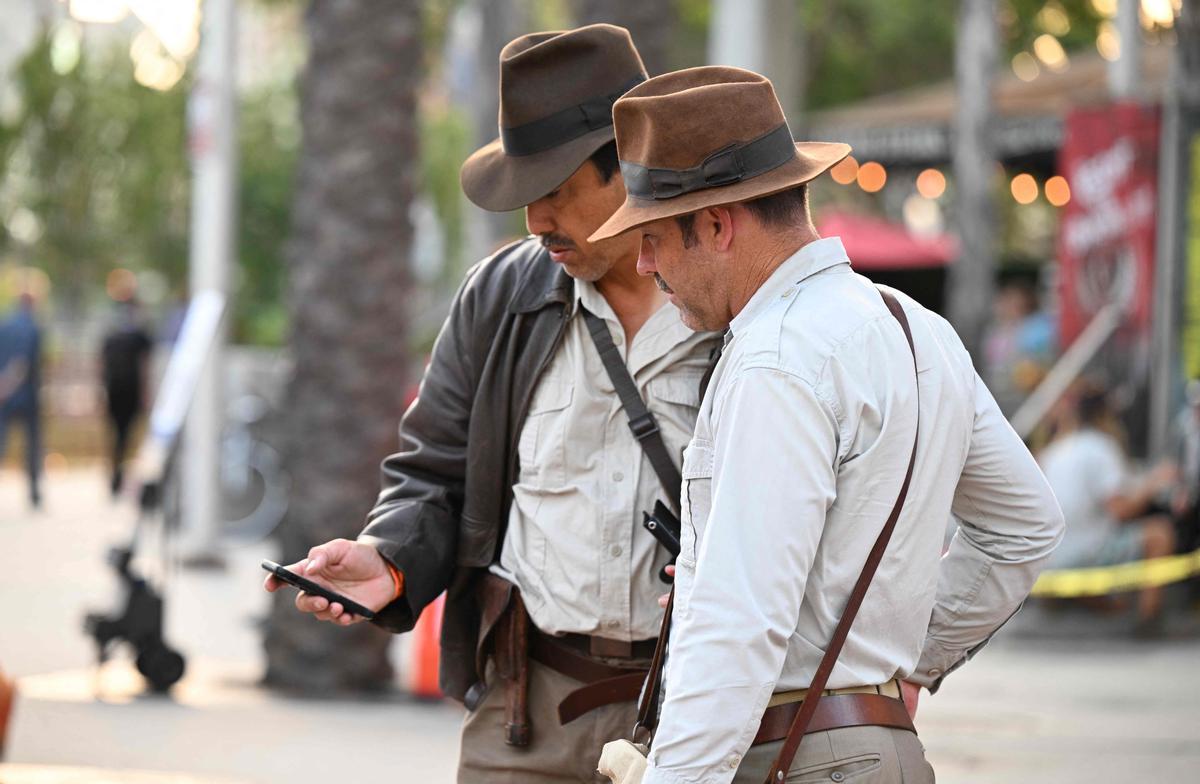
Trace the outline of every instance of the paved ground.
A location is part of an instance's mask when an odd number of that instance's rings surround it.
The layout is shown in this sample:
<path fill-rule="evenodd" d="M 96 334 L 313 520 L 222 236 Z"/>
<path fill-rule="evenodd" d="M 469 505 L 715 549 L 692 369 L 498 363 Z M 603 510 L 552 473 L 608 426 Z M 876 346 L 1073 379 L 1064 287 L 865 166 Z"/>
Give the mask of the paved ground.
<path fill-rule="evenodd" d="M 255 686 L 263 663 L 254 621 L 265 608 L 257 562 L 273 554 L 265 545 L 228 552 L 225 572 L 173 572 L 169 577 L 168 639 L 188 655 L 189 673 L 170 699 L 140 696 L 140 682 L 126 661 L 113 662 L 98 675 L 79 623 L 86 609 L 106 609 L 116 597 L 115 583 L 103 561 L 106 548 L 127 536 L 132 506 L 111 504 L 98 471 L 50 475 L 46 512 L 28 514 L 18 476 L 0 473 L 0 547 L 4 553 L 0 598 L 9 609 L 8 621 L 0 626 L 0 666 L 19 677 L 20 694 L 0 775 L 1 784 L 279 784 L 452 781 L 461 710 L 451 705 L 432 705 L 399 698 L 371 702 L 299 701 L 280 698 Z M 922 736 L 941 782 L 998 782 L 1116 782 L 1151 777 L 1158 782 L 1195 782 L 1200 768 L 1200 636 L 1189 634 L 1149 644 L 1124 637 L 1124 621 L 1069 613 L 1048 614 L 1035 608 L 1022 614 L 983 654 L 952 678 L 937 696 L 923 698 L 919 718 Z"/>

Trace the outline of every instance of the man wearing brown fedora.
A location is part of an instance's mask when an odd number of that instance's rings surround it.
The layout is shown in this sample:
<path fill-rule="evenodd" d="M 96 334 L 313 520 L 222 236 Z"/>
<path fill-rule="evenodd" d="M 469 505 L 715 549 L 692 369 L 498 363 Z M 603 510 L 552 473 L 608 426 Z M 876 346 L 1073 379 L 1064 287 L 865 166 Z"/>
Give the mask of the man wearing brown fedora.
<path fill-rule="evenodd" d="M 383 461 L 383 489 L 358 540 L 326 542 L 293 567 L 378 612 L 376 623 L 395 632 L 409 631 L 422 610 L 445 590 L 440 679 L 442 690 L 469 708 L 462 735 L 459 782 L 593 782 L 595 743 L 627 734 L 660 623 L 661 572 L 669 556 L 640 524 L 658 500 L 678 509 L 680 455 L 694 427 L 701 380 L 718 339 L 689 330 L 652 280 L 637 275 L 638 238 L 628 236 L 592 243 L 587 238 L 624 200 L 611 120 L 613 101 L 647 76 L 627 31 L 608 24 L 562 32 L 529 34 L 513 41 L 500 54 L 500 138 L 473 154 L 462 167 L 461 182 L 469 199 L 491 211 L 525 208 L 530 237 L 502 249 L 470 270 L 439 337 L 418 398 L 401 421 L 401 450 Z M 344 626 L 361 620 L 337 604 L 301 593 L 298 608 Z"/>
<path fill-rule="evenodd" d="M 769 80 L 740 68 L 706 67 L 656 77 L 629 91 L 613 109 L 627 200 L 591 238 L 640 237 L 639 271 L 654 278 L 693 329 L 726 330 L 723 353 L 713 372 L 683 464 L 682 544 L 673 594 L 666 673 L 653 672 L 638 724 L 654 732 L 645 782 L 933 781 L 912 721 L 920 686 L 933 690 L 1015 612 L 1062 533 L 1062 516 L 1042 474 L 976 374 L 962 343 L 946 322 L 899 292 L 877 287 L 854 271 L 838 238 L 819 238 L 808 215 L 806 184 L 850 152 L 842 143 L 794 143 Z M 960 527 L 944 558 L 941 552 L 943 529 L 952 514 Z"/>

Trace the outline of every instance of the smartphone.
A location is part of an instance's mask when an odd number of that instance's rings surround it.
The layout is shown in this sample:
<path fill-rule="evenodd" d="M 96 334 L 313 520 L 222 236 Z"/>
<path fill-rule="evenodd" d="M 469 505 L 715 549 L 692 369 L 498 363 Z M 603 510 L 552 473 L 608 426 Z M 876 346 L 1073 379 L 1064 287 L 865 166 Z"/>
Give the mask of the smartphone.
<path fill-rule="evenodd" d="M 279 579 L 298 588 L 308 594 L 325 598 L 331 603 L 340 603 L 345 611 L 371 621 L 375 616 L 375 612 L 348 598 L 334 591 L 324 587 L 272 561 L 265 559 L 261 562 L 262 568 L 271 573 Z"/>

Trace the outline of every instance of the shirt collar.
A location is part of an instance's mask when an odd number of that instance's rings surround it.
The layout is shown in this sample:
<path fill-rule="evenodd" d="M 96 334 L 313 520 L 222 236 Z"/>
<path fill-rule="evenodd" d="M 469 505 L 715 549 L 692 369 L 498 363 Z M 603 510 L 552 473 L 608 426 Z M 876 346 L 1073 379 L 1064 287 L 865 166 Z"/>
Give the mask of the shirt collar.
<path fill-rule="evenodd" d="M 758 289 L 730 324 L 729 333 L 736 333 L 745 328 L 778 297 L 790 295 L 789 289 L 810 276 L 836 265 L 850 263 L 841 240 L 837 237 L 829 237 L 813 241 L 803 246 L 782 263 Z"/>

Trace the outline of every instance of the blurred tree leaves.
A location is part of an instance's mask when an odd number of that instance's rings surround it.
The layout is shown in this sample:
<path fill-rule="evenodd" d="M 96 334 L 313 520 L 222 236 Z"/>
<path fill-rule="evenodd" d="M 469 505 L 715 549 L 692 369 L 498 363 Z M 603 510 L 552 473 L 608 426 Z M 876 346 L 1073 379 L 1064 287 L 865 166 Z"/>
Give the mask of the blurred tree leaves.
<path fill-rule="evenodd" d="M 95 291 L 103 291 L 103 279 L 113 268 L 156 269 L 176 279 L 186 267 L 187 177 L 184 149 L 184 87 L 159 94 L 134 82 L 128 58 L 118 51 L 97 57 L 84 50 L 73 59 L 56 53 L 56 36 L 73 35 L 60 27 L 57 33 L 45 30 L 15 70 L 19 107 L 14 119 L 5 124 L 0 171 L 0 219 L 9 227 L 0 234 L 0 252 L 4 257 L 44 269 L 51 278 L 58 302 L 74 310 L 82 306 Z M 14 224 L 23 226 L 22 236 L 13 237 Z"/>
<path fill-rule="evenodd" d="M 19 108 L 9 122 L 0 122 L 0 260 L 42 268 L 51 278 L 56 304 L 77 316 L 104 296 L 105 277 L 115 268 L 157 272 L 170 292 L 185 296 L 187 283 L 190 181 L 186 139 L 187 78 L 166 92 L 154 91 L 134 81 L 131 61 L 121 45 L 98 53 L 84 46 L 75 61 L 56 52 L 56 36 L 73 35 L 69 27 L 46 28 L 16 68 L 14 76 Z M 285 84 L 242 95 L 240 103 L 237 261 L 234 274 L 235 307 L 233 329 L 235 340 L 281 345 L 286 329 L 286 315 L 281 301 L 284 276 L 282 245 L 288 233 L 293 175 L 299 134 L 294 89 Z M 22 227 L 22 236 L 12 236 L 14 223 Z"/>

